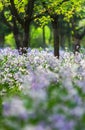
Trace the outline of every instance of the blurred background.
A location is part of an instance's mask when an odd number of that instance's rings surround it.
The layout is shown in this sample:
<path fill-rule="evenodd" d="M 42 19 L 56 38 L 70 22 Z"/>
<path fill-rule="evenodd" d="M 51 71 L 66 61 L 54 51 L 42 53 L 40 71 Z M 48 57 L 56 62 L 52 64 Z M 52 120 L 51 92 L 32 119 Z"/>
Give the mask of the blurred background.
<path fill-rule="evenodd" d="M 30 0 L 27 3 L 27 0 L 23 0 L 19 1 L 15 0 L 14 1 L 4 0 L 4 2 L 1 0 L 0 1 L 0 48 L 7 47 L 15 48 L 17 47 L 18 48 L 22 46 L 27 47 L 36 48 L 43 47 L 41 48 L 49 47 L 53 47 L 58 49 L 54 51 L 56 51 L 60 48 L 61 49 L 65 49 L 65 47 L 68 47 L 72 52 L 74 44 L 78 44 L 80 46 L 85 47 L 85 1 L 83 0 L 76 1 L 76 0 L 67 1 L 65 0 L 61 0 L 57 1 L 53 0 L 47 0 L 49 1 L 44 0 L 38 1 L 40 0 L 35 0 L 34 2 L 30 3 Z M 26 41 L 23 37 L 24 37 L 27 32 L 29 36 L 28 39 L 29 43 L 25 44 L 25 40 Z M 15 37 L 18 37 L 18 44 L 17 46 L 16 40 L 17 38 Z M 28 25 L 24 24 L 26 23 L 26 18 L 27 20 Z M 28 29 L 26 33 L 26 28 Z M 58 46 L 59 43 L 59 48 Z M 31 15 L 30 13 L 31 11 Z M 21 23 L 20 21 L 21 19 Z M 14 30 L 15 28 L 15 32 Z M 56 33 L 55 31 L 56 29 Z"/>

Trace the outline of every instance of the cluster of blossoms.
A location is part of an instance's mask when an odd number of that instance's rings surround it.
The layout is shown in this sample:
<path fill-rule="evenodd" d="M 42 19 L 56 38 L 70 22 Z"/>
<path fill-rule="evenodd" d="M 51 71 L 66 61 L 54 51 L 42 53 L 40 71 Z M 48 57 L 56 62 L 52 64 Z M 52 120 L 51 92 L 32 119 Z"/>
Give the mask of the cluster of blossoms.
<path fill-rule="evenodd" d="M 85 54 L 81 53 L 75 55 L 71 52 L 66 51 L 61 54 L 59 60 L 55 57 L 54 57 L 52 52 L 48 50 L 28 49 L 28 50 L 27 54 L 21 55 L 19 55 L 17 50 L 11 50 L 10 48 L 0 49 L 0 101 L 1 106 L 0 113 L 2 117 L 0 120 L 0 126 L 2 130 L 9 130 L 7 129 L 14 130 L 68 130 L 81 130 L 79 129 L 85 130 L 85 75 Z"/>

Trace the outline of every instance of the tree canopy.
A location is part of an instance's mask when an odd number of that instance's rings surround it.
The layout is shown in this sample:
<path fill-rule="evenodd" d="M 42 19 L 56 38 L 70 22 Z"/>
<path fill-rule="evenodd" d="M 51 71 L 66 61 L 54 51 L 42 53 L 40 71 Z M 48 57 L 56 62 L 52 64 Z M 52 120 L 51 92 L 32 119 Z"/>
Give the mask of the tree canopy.
<path fill-rule="evenodd" d="M 60 18 L 62 15 L 62 21 L 64 20 L 69 23 L 72 27 L 72 31 L 74 34 L 76 29 L 77 32 L 77 30 L 79 27 L 80 26 L 76 23 L 75 19 L 76 17 L 77 21 L 77 22 L 84 18 L 85 16 L 85 8 L 84 4 L 85 0 L 57 0 L 59 1 L 51 0 L 47 0 L 49 1 L 44 0 L 38 1 L 40 0 L 4 0 L 0 0 L 0 12 L 2 19 L 3 23 L 10 28 L 14 35 L 15 41 L 16 41 L 16 45 L 18 49 L 21 47 L 26 47 L 26 48 L 30 47 L 30 28 L 31 22 L 35 22 L 39 25 L 43 27 L 45 25 L 49 23 L 51 23 L 54 31 L 53 30 L 54 40 L 54 54 L 55 56 L 59 56 L 59 31 L 58 33 L 59 27 Z M 74 23 L 76 24 L 74 25 L 73 24 Z M 74 27 L 75 25 L 75 28 L 74 30 Z"/>

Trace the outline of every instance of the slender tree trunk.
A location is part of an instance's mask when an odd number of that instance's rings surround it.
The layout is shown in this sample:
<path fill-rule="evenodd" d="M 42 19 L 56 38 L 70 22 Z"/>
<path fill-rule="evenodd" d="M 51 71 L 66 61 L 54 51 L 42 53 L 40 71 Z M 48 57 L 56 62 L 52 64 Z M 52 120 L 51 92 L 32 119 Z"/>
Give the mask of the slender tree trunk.
<path fill-rule="evenodd" d="M 53 35 L 53 29 L 51 25 L 50 28 L 49 26 L 50 32 L 49 43 L 51 44 L 52 43 Z"/>
<path fill-rule="evenodd" d="M 20 42 L 19 35 L 19 34 L 14 31 L 13 32 L 14 36 L 17 49 L 19 50 L 22 46 Z"/>
<path fill-rule="evenodd" d="M 58 16 L 57 16 L 53 17 L 54 22 L 53 20 L 52 22 L 53 29 L 54 41 L 54 56 L 57 56 L 59 59 L 59 33 L 58 20 Z"/>
<path fill-rule="evenodd" d="M 65 35 L 61 33 L 60 38 L 60 45 L 62 49 L 65 49 Z"/>
<path fill-rule="evenodd" d="M 73 39 L 74 45 L 73 43 L 74 49 L 73 47 L 74 51 L 74 55 L 75 53 L 80 51 L 80 47 L 81 47 L 80 43 L 82 39 L 85 35 L 85 27 L 82 33 L 80 35 L 79 30 L 80 32 L 81 28 L 77 30 L 76 29 L 76 23 L 74 19 L 72 19 L 71 23 L 72 21 L 72 28 L 74 32 Z"/>
<path fill-rule="evenodd" d="M 23 39 L 23 53 L 27 53 L 27 50 L 30 46 L 30 23 L 24 26 Z"/>
<path fill-rule="evenodd" d="M 28 27 L 24 29 L 23 42 L 23 47 L 27 48 L 30 47 L 30 32 L 29 34 L 30 30 L 29 32 L 30 25 L 28 26 L 26 26 Z"/>
<path fill-rule="evenodd" d="M 30 48 L 30 23 L 31 25 L 33 11 L 34 5 L 35 0 L 29 0 L 27 5 L 25 9 L 25 15 L 26 15 L 24 19 L 24 23 L 23 26 L 24 24 L 23 28 L 24 32 L 23 39 L 23 53 L 24 53 L 28 52 L 24 49 L 26 48 L 26 50 L 29 46 Z"/>
<path fill-rule="evenodd" d="M 4 47 L 4 39 L 5 35 L 3 33 L 0 37 L 0 47 Z"/>
<path fill-rule="evenodd" d="M 81 51 L 80 50 L 80 42 L 81 40 L 77 38 L 74 37 L 74 53 Z"/>
<path fill-rule="evenodd" d="M 15 40 L 17 49 L 20 50 L 21 46 L 22 47 L 19 35 L 20 34 L 19 31 L 16 21 L 14 16 L 12 16 L 13 27 L 12 28 L 13 33 Z"/>
<path fill-rule="evenodd" d="M 43 42 L 43 47 L 45 48 L 46 47 L 46 43 L 45 32 L 45 26 L 43 26 L 42 30 Z"/>
<path fill-rule="evenodd" d="M 71 38 L 71 34 L 68 34 L 67 37 L 68 42 L 67 40 L 68 43 L 68 47 L 71 51 L 72 49 Z"/>

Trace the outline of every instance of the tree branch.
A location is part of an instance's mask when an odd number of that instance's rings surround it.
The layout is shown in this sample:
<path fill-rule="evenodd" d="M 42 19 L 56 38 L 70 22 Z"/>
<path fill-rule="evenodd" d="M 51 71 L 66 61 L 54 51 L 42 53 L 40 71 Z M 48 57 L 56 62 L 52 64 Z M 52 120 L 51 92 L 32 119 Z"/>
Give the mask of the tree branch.
<path fill-rule="evenodd" d="M 27 21 L 31 21 L 33 19 L 31 19 L 33 12 L 34 4 L 35 0 L 29 0 L 25 10 L 26 15 L 25 19 L 25 23 Z"/>
<path fill-rule="evenodd" d="M 12 31 L 13 27 L 12 24 L 10 24 L 7 20 L 4 15 L 4 12 L 3 11 L 1 12 L 2 20 Z"/>
<path fill-rule="evenodd" d="M 14 0 L 10 0 L 10 4 L 11 4 L 9 7 L 11 11 L 11 13 L 14 17 L 15 15 L 15 19 L 21 24 L 22 27 L 23 25 L 23 21 L 20 17 L 14 3 Z"/>

